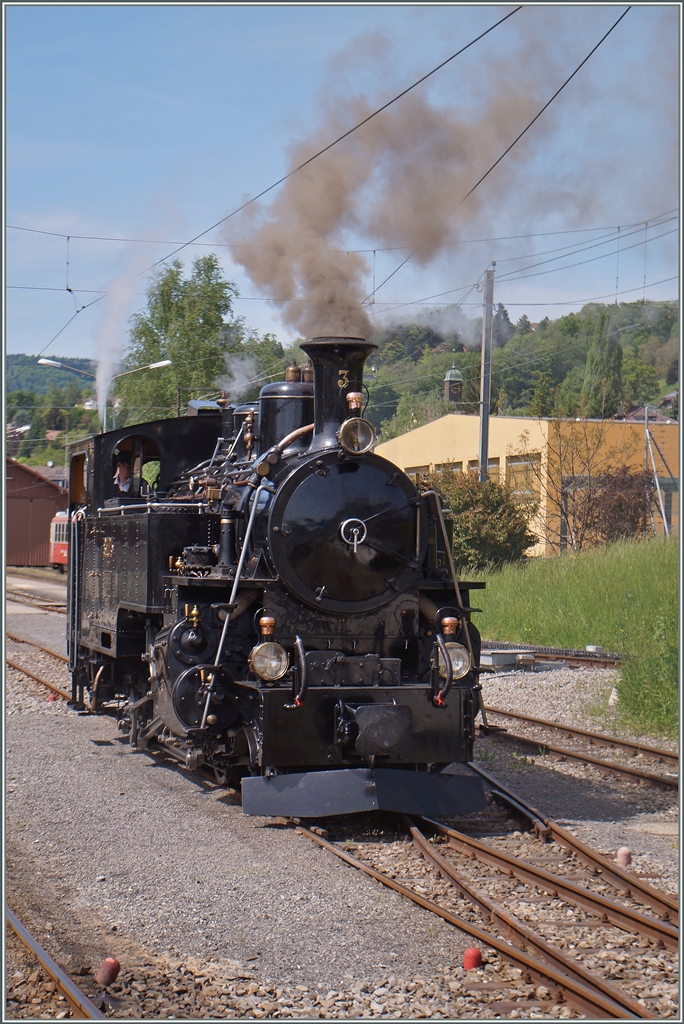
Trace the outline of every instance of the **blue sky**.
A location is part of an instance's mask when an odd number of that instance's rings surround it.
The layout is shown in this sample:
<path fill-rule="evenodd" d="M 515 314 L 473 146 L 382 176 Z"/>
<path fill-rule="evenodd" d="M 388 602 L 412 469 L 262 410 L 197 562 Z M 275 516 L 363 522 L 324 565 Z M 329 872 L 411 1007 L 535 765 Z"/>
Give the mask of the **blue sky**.
<path fill-rule="evenodd" d="M 343 118 L 348 97 L 360 94 L 375 109 L 513 8 L 480 5 L 120 6 L 5 6 L 6 112 L 6 223 L 57 235 L 6 229 L 6 351 L 38 354 L 77 309 L 122 279 L 128 280 L 221 217 L 287 172 L 292 142 L 321 137 Z M 411 316 L 427 307 L 401 305 L 459 287 L 447 299 L 462 297 L 492 259 L 497 261 L 496 299 L 507 304 L 513 320 L 525 311 L 533 321 L 562 314 L 593 297 L 641 298 L 645 273 L 647 298 L 668 298 L 677 294 L 678 239 L 672 217 L 678 199 L 678 5 L 635 6 L 511 156 L 478 189 L 478 203 L 465 204 L 453 218 L 453 239 L 423 266 L 412 260 L 377 294 L 373 315 Z M 464 136 L 476 182 L 480 148 L 484 162 L 525 126 L 524 112 L 501 105 L 530 79 L 542 105 L 622 12 L 623 6 L 528 6 L 418 89 L 431 108 L 470 125 Z M 145 275 L 118 301 L 106 300 L 80 312 L 46 354 L 93 356 L 114 330 L 124 345 L 127 316 L 144 305 Z M 258 331 L 272 330 L 285 342 L 296 336 L 224 247 L 189 247 L 179 256 L 187 264 L 198 254 L 214 250 L 242 295 L 235 308 Z M 359 216 L 352 227 L 341 223 L 335 237 L 341 248 L 384 248 L 370 230 L 372 217 Z M 68 246 L 70 295 L 66 289 L 67 234 L 155 240 L 152 244 L 71 239 Z M 376 252 L 376 280 L 381 282 L 406 253 Z M 520 269 L 599 239 L 600 246 L 530 270 Z M 201 240 L 210 243 L 230 241 L 233 223 Z M 640 223 L 668 213 L 659 227 L 650 226 L 648 247 Z M 463 308 L 476 316 L 478 293 L 472 291 Z M 375 199 L 371 186 L 359 199 L 371 211 Z M 367 258 L 368 291 L 372 290 L 373 252 Z M 435 156 L 435 182 L 444 170 Z M 621 226 L 620 252 L 617 256 L 616 227 Z M 571 267 L 598 254 L 601 259 Z"/>

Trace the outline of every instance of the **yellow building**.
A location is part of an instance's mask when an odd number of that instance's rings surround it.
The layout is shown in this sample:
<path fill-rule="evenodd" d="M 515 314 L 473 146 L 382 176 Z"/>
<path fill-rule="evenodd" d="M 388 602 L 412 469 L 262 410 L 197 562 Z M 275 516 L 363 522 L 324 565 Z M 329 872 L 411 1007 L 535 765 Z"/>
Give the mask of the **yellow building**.
<path fill-rule="evenodd" d="M 559 511 L 563 494 L 573 493 L 577 500 L 601 473 L 613 472 L 623 466 L 643 468 L 647 458 L 650 471 L 654 459 L 666 520 L 671 531 L 678 534 L 678 495 L 679 427 L 677 422 L 659 416 L 649 419 L 650 438 L 646 439 L 644 420 L 565 420 L 497 415 L 489 419 L 489 478 L 507 484 L 521 499 L 533 498 L 540 502 L 539 514 L 531 525 L 540 542 L 528 553 L 534 555 L 551 554 L 568 547 L 568 529 L 573 530 L 572 516 L 562 517 Z M 429 473 L 478 471 L 480 416 L 452 413 L 377 446 L 376 452 L 396 464 L 414 479 Z M 652 525 L 660 535 L 665 530 L 660 511 L 660 499 L 656 496 Z"/>

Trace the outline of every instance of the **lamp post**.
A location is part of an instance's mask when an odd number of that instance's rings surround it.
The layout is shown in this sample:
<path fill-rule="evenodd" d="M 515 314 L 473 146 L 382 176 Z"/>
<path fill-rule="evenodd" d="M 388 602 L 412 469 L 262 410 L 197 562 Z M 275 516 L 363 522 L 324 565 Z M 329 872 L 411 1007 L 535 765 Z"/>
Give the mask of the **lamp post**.
<path fill-rule="evenodd" d="M 105 395 L 103 432 L 106 432 L 107 402 L 108 393 L 111 382 L 131 374 L 144 370 L 152 370 L 165 367 L 170 366 L 172 362 L 169 358 L 129 370 L 113 376 L 110 380 L 107 387 L 107 392 Z M 55 360 L 42 358 L 37 361 L 39 365 L 45 365 L 72 371 L 83 375 L 95 380 L 96 375 L 72 366 L 67 365 Z"/>

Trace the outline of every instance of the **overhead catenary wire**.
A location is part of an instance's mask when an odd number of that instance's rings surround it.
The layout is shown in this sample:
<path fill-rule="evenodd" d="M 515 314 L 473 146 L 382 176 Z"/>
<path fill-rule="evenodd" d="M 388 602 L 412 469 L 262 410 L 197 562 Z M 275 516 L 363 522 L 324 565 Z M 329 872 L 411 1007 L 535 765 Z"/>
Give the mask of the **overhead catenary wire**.
<path fill-rule="evenodd" d="M 561 254 L 528 266 L 507 271 L 499 275 L 498 281 L 507 279 L 516 280 L 511 275 L 520 274 L 529 269 L 572 256 L 609 243 L 618 237 L 612 233 L 601 240 L 592 240 L 585 243 L 575 243 L 545 251 L 561 253 Z M 464 285 L 409 302 L 400 305 L 418 304 L 432 298 L 437 298 L 475 285 Z M 65 291 L 61 287 L 49 286 L 6 285 L 8 289 L 18 290 Z M 546 255 L 544 251 L 540 253 L 507 257 L 497 256 L 497 263 L 513 262 L 533 257 L 537 255 Z M 678 218 L 663 214 L 660 219 L 653 218 L 648 222 L 650 226 L 663 226 Z M 270 301 L 269 297 L 232 295 L 232 301 Z M 644 231 L 644 222 L 637 222 L 630 231 L 621 233 L 623 239 Z M 106 295 L 106 290 L 84 289 L 68 289 L 76 293 Z M 660 235 L 648 237 L 636 245 L 645 245 L 660 238 L 673 233 L 677 229 Z M 293 302 L 306 302 L 305 299 L 294 297 L 287 300 Z M 616 254 L 614 250 L 596 258 L 603 258 Z M 631 246 L 620 249 L 624 251 L 637 246 Z M 147 293 L 135 293 L 139 296 L 145 296 Z M 356 252 L 361 250 L 344 250 L 350 252 Z M 387 305 L 381 301 L 378 305 Z M 568 266 L 582 265 L 579 263 Z M 388 300 L 392 306 L 393 301 Z"/>
<path fill-rule="evenodd" d="M 523 273 L 527 270 L 563 258 L 567 256 L 560 256 L 521 268 L 505 272 L 500 276 L 499 281 L 503 280 L 509 283 L 520 280 L 524 280 L 554 272 L 566 270 L 615 255 L 615 250 L 595 257 L 551 269 L 530 274 Z M 401 308 L 405 306 L 422 303 L 449 295 L 467 288 L 469 285 L 462 285 L 451 289 L 429 295 L 417 300 L 397 304 L 394 309 Z M 674 228 L 650 239 L 651 241 L 676 233 L 678 229 Z M 645 239 L 630 246 L 623 247 L 621 251 L 625 251 L 645 244 Z M 594 247 L 593 245 L 588 245 L 583 249 L 578 250 L 574 253 L 567 254 L 568 256 L 575 255 Z M 394 310 L 377 310 L 377 312 L 385 314 Z M 369 315 L 375 315 L 373 311 Z"/>
<path fill-rule="evenodd" d="M 523 8 L 522 4 L 508 13 L 422 77 L 330 143 L 256 195 L 222 218 L 144 270 L 134 275 L 133 280 L 143 276 L 178 253 L 230 219 L 264 196 L 327 152 L 433 75 L 467 50 Z M 52 339 L 41 352 L 45 352 L 54 339 Z M 69 320 L 55 338 L 69 325 Z M 103 295 L 88 305 L 102 300 Z"/>
<path fill-rule="evenodd" d="M 275 182 L 197 235 L 154 263 L 142 273 L 146 273 L 172 257 L 185 248 L 241 212 L 340 143 L 436 73 L 522 9 L 521 5 L 508 13 L 422 77 L 358 123 L 284 175 Z"/>
<path fill-rule="evenodd" d="M 466 244 L 475 244 L 561 235 L 601 231 L 616 232 L 618 225 L 598 225 L 584 228 L 568 228 L 511 235 L 493 236 L 474 239 L 460 239 L 454 242 L 446 242 L 441 248 L 451 248 Z M 122 236 L 80 235 L 73 232 L 66 233 L 18 225 L 7 224 L 8 229 L 74 240 L 106 241 L 145 244 L 182 245 L 182 241 L 163 239 L 145 239 Z M 339 253 L 368 254 L 375 252 L 389 252 L 412 249 L 411 244 L 384 247 L 376 245 L 371 248 L 352 249 L 348 248 L 342 249 L 330 248 L 322 251 Z M 269 247 L 243 243 L 221 242 L 198 242 L 186 243 L 200 247 L 239 249 L 265 249 Z M 623 225 L 624 228 L 632 228 L 644 223 L 655 224 L 660 218 L 679 212 L 676 207 L 656 217 L 650 218 L 647 223 L 642 220 Z"/>
<path fill-rule="evenodd" d="M 631 9 L 630 4 L 610 28 L 534 117 L 496 160 L 462 198 L 454 209 L 439 224 L 444 224 L 476 190 L 531 128 L 587 62 L 613 31 Z M 388 282 L 423 246 L 426 242 L 422 242 L 400 263 L 376 289 L 376 292 Z M 368 301 L 368 295 L 364 301 Z"/>

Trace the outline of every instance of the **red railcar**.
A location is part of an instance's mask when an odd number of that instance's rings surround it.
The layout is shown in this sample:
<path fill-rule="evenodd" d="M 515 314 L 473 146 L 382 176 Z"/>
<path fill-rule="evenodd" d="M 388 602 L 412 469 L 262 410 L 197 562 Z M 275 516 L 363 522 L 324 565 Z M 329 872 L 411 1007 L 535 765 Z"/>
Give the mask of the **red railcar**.
<path fill-rule="evenodd" d="M 49 559 L 51 567 L 63 573 L 68 562 L 69 519 L 67 511 L 58 511 L 50 522 L 50 548 Z"/>

